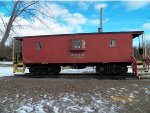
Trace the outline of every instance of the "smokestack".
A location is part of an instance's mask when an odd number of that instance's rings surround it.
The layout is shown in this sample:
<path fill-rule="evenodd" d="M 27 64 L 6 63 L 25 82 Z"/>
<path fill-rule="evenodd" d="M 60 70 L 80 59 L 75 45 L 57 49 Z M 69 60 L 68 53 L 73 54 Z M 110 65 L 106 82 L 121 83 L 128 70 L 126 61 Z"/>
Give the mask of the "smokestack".
<path fill-rule="evenodd" d="M 100 27 L 98 28 L 98 32 L 102 32 L 102 6 L 100 9 Z"/>

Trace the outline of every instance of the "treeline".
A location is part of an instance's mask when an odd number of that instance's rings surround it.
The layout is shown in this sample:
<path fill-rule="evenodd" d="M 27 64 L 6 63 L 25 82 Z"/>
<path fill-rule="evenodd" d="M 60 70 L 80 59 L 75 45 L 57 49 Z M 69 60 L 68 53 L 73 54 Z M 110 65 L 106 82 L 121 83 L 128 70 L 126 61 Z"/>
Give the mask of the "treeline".
<path fill-rule="evenodd" d="M 0 61 L 12 61 L 12 53 L 13 49 L 12 45 L 7 45 L 6 47 L 6 45 L 2 47 L 0 45 Z"/>

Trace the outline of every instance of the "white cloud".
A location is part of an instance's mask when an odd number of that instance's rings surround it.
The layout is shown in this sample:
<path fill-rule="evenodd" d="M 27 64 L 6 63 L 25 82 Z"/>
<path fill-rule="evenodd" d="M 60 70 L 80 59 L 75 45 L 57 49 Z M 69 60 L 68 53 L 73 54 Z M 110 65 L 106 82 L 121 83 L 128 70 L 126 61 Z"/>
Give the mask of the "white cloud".
<path fill-rule="evenodd" d="M 130 11 L 140 9 L 138 8 L 142 8 L 149 5 L 150 3 L 150 1 L 123 1 L 124 4 L 128 11 L 129 10 Z"/>
<path fill-rule="evenodd" d="M 75 14 L 67 14 L 69 15 L 65 18 L 64 19 L 67 23 L 68 21 L 68 24 L 72 26 L 77 25 L 85 24 L 87 21 L 87 20 L 82 14 L 78 13 L 73 13 Z"/>
<path fill-rule="evenodd" d="M 102 3 L 100 4 L 96 4 L 95 7 L 96 10 L 100 10 L 100 8 L 106 8 L 107 6 L 107 4 L 106 3 Z"/>
<path fill-rule="evenodd" d="M 150 34 L 145 34 L 145 39 L 150 41 Z"/>
<path fill-rule="evenodd" d="M 78 2 L 78 4 L 79 8 L 84 10 L 85 11 L 89 8 L 89 4 L 86 2 Z"/>
<path fill-rule="evenodd" d="M 56 34 L 60 34 L 71 33 L 72 31 L 72 29 L 70 29 L 70 26 L 62 25 L 64 24 L 57 23 L 54 21 L 50 21 L 44 20 L 47 24 L 49 21 L 50 26 L 49 24 L 49 28 L 48 28 L 36 19 L 32 20 L 34 21 L 28 21 L 30 24 L 30 26 L 25 26 L 20 29 L 20 28 L 17 27 L 19 26 L 15 26 L 14 28 L 17 34 L 17 36 L 27 36 L 31 35 L 29 36 L 39 35 L 43 35 Z"/>
<path fill-rule="evenodd" d="M 50 3 L 46 5 L 48 6 L 46 7 L 43 6 L 44 10 L 44 11 L 53 16 L 53 15 L 56 16 L 64 16 L 68 14 L 69 13 L 68 9 L 67 9 L 64 7 L 54 3 Z M 42 11 L 43 9 L 42 9 L 39 7 Z"/>
<path fill-rule="evenodd" d="M 144 23 L 142 27 L 144 28 L 142 29 L 149 30 L 150 30 L 150 23 L 146 23 L 145 24 Z"/>

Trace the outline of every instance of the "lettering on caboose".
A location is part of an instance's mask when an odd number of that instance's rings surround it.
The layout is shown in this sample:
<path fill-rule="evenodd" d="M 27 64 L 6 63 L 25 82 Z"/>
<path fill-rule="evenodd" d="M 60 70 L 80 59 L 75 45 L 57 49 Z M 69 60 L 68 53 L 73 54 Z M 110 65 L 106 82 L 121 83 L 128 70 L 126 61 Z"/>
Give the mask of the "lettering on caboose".
<path fill-rule="evenodd" d="M 77 58 L 85 58 L 86 54 L 82 53 L 81 54 L 77 53 L 79 54 L 75 53 L 77 54 L 73 53 L 75 54 L 70 54 L 71 57 L 76 59 Z"/>

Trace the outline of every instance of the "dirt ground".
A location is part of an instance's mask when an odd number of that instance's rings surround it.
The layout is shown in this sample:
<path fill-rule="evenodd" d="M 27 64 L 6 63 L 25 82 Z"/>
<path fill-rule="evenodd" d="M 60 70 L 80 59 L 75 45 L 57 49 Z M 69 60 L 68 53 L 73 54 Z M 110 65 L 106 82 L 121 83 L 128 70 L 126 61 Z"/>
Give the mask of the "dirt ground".
<path fill-rule="evenodd" d="M 150 113 L 150 79 L 140 80 L 102 80 L 91 78 L 79 79 L 55 78 L 26 78 L 4 77 L 0 77 L 0 113 Z"/>

